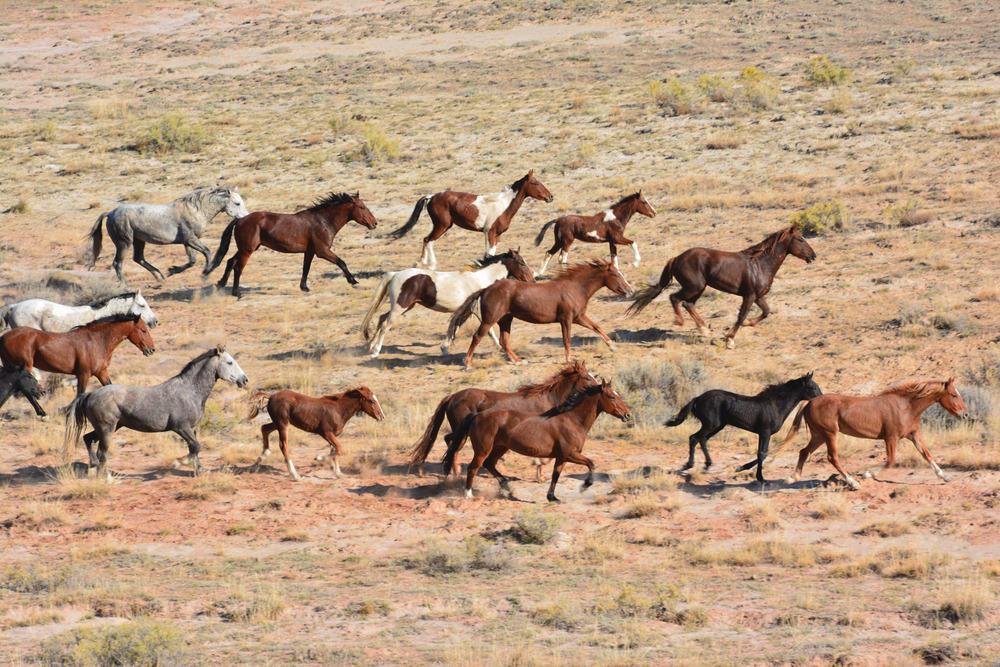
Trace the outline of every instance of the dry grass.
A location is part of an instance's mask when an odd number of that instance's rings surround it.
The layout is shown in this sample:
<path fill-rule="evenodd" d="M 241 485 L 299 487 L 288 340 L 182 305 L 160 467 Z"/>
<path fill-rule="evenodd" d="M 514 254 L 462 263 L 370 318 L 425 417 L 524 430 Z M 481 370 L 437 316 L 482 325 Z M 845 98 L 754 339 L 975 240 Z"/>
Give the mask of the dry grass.
<path fill-rule="evenodd" d="M 744 511 L 744 519 L 751 532 L 767 532 L 775 530 L 781 526 L 781 517 L 770 499 L 757 499 L 751 503 L 749 507 Z"/>
<path fill-rule="evenodd" d="M 705 139 L 705 148 L 712 150 L 731 149 L 740 147 L 746 142 L 746 138 L 743 136 L 734 132 L 711 135 Z"/>
<path fill-rule="evenodd" d="M 66 500 L 95 500 L 110 497 L 114 479 L 111 483 L 105 478 L 78 477 L 70 467 L 60 467 L 56 472 L 53 481 L 58 489 L 57 493 L 60 498 Z"/>
<path fill-rule="evenodd" d="M 221 495 L 232 495 L 238 490 L 237 477 L 230 472 L 222 471 L 203 473 L 191 481 L 189 486 L 178 494 L 177 500 L 209 500 Z"/>
<path fill-rule="evenodd" d="M 814 518 L 823 520 L 847 517 L 850 507 L 850 503 L 843 493 L 833 491 L 818 494 L 815 501 L 815 508 L 810 515 Z"/>
<path fill-rule="evenodd" d="M 901 521 L 895 520 L 884 520 L 865 525 L 857 531 L 857 534 L 866 536 L 875 535 L 883 538 L 890 537 L 895 537 L 909 533 L 913 530 L 910 525 Z"/>

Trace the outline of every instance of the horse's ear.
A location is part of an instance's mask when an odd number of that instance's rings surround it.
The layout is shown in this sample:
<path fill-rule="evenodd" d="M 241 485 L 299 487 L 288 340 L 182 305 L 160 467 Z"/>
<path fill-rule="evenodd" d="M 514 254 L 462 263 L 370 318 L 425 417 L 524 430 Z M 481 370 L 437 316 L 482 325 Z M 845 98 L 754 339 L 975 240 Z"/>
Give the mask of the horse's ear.
<path fill-rule="evenodd" d="M 954 376 L 950 376 L 952 377 L 949 377 L 946 383 L 946 384 L 953 385 L 955 381 L 955 377 Z"/>
<path fill-rule="evenodd" d="M 789 231 L 793 233 L 797 231 L 798 231 L 798 222 L 794 222 Z"/>
<path fill-rule="evenodd" d="M 226 352 L 224 344 L 220 344 L 216 346 L 215 351 L 217 355 L 220 355 Z"/>
<path fill-rule="evenodd" d="M 533 176 L 533 169 L 530 169 L 528 173 L 528 175 L 529 177 Z"/>
<path fill-rule="evenodd" d="M 810 371 L 806 376 L 808 379 L 812 379 L 813 375 L 814 375 L 814 371 Z"/>

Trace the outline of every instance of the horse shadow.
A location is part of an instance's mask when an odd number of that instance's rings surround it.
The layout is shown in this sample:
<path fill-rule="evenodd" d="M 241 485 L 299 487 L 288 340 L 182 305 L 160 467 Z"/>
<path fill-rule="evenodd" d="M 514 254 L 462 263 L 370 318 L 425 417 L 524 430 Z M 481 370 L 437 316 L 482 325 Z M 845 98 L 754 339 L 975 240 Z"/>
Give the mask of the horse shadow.
<path fill-rule="evenodd" d="M 158 298 L 162 298 L 174 301 L 187 302 L 192 302 L 196 296 L 200 299 L 212 296 L 219 293 L 228 292 L 225 288 L 217 288 L 213 282 L 199 287 L 179 288 L 156 292 Z M 251 291 L 251 288 L 241 288 L 246 292 Z"/>
<path fill-rule="evenodd" d="M 34 485 L 55 483 L 59 476 L 60 471 L 65 469 L 65 466 L 59 465 L 40 466 L 30 465 L 16 469 L 12 474 L 0 473 L 0 484 Z M 135 472 L 125 473 L 111 469 L 113 477 L 117 479 L 132 479 L 144 481 L 152 481 L 163 477 L 165 473 L 159 469 L 146 472 Z M 75 478 L 85 479 L 88 477 L 89 467 L 87 463 L 80 461 L 74 461 L 69 464 L 69 468 Z M 183 474 L 183 471 L 166 469 L 170 472 Z"/>
<path fill-rule="evenodd" d="M 661 342 L 669 340 L 684 340 L 688 334 L 673 330 L 667 330 L 654 327 L 644 329 L 637 330 L 621 329 L 617 329 L 609 333 L 609 337 L 618 342 L 639 343 L 652 343 Z"/>
<path fill-rule="evenodd" d="M 452 354 L 420 355 L 416 353 L 409 353 L 414 355 L 408 358 L 395 358 L 381 356 L 375 359 L 370 358 L 360 362 L 362 366 L 392 370 L 399 368 L 424 367 L 435 362 L 448 366 L 463 366 L 464 355 L 460 353 Z M 383 348 L 383 352 L 393 352 L 398 350 L 401 354 L 406 352 L 401 348 L 393 348 L 388 346 Z"/>
<path fill-rule="evenodd" d="M 353 273 L 353 276 L 358 280 L 374 278 L 381 278 L 385 273 L 385 271 L 377 270 L 370 270 L 366 271 L 361 271 Z M 334 269 L 333 270 L 323 271 L 319 277 L 326 279 L 328 278 L 332 280 L 339 278 L 343 278 L 345 276 L 340 270 Z"/>
<path fill-rule="evenodd" d="M 835 480 L 801 480 L 797 482 L 788 482 L 782 479 L 768 479 L 763 487 L 756 479 L 743 482 L 727 480 L 714 480 L 697 483 L 693 481 L 691 475 L 679 471 L 676 473 L 684 476 L 684 481 L 679 484 L 677 488 L 700 498 L 710 498 L 728 490 L 741 488 L 756 494 L 766 494 L 784 490 L 813 489 L 835 485 Z M 846 483 L 842 485 L 846 487 Z"/>

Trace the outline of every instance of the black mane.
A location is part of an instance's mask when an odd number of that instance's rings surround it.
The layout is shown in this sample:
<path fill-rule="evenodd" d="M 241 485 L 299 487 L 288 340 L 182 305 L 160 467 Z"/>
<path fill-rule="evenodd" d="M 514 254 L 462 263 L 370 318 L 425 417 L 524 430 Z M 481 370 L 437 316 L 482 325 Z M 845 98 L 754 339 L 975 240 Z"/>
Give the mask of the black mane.
<path fill-rule="evenodd" d="M 552 408 L 540 415 L 548 418 L 554 416 L 570 411 L 579 405 L 584 398 L 601 392 L 604 388 L 600 385 L 596 385 L 587 388 L 581 391 L 575 391 L 568 396 L 564 403 Z"/>
<path fill-rule="evenodd" d="M 511 250 L 506 251 L 506 252 L 491 256 L 487 255 L 480 259 L 473 260 L 473 265 L 476 269 L 480 269 L 501 262 L 503 259 L 511 257 Z"/>
<path fill-rule="evenodd" d="M 778 397 L 786 395 L 794 395 L 796 392 L 794 386 L 802 382 L 803 378 L 797 378 L 782 383 L 772 384 L 768 385 L 760 392 L 755 396 L 760 397 Z"/>
<path fill-rule="evenodd" d="M 357 197 L 357 194 L 353 195 L 346 193 L 336 193 L 332 192 L 320 198 L 305 211 L 314 212 L 337 205 L 349 203 L 352 199 Z"/>
<path fill-rule="evenodd" d="M 106 297 L 104 299 L 88 305 L 90 308 L 95 310 L 106 306 L 113 300 L 121 298 L 131 298 L 135 296 L 137 292 L 125 292 L 117 295 Z"/>
<path fill-rule="evenodd" d="M 128 322 L 135 321 L 140 316 L 126 313 L 124 314 L 115 314 L 102 317 L 87 323 L 72 328 L 71 330 L 75 330 L 91 326 L 96 324 Z"/>

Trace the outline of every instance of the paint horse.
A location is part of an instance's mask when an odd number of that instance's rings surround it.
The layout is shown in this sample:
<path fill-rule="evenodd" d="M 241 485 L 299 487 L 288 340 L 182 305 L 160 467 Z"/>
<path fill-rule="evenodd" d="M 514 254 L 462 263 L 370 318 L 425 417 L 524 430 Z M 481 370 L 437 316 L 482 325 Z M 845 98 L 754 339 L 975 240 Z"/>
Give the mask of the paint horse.
<path fill-rule="evenodd" d="M 279 443 L 289 474 L 296 480 L 301 479 L 290 457 L 286 430 L 290 424 L 304 431 L 322 436 L 330 446 L 330 455 L 334 472 L 337 477 L 342 476 L 338 458 L 342 452 L 342 447 L 338 439 L 348 420 L 360 411 L 381 422 L 385 418 L 376 395 L 367 386 L 360 386 L 342 393 L 313 397 L 287 390 L 274 393 L 256 392 L 253 397 L 253 407 L 247 419 L 254 419 L 265 405 L 272 422 L 261 426 L 263 450 L 254 465 L 257 469 L 270 452 L 269 434 L 276 430 L 279 437 Z"/>
<path fill-rule="evenodd" d="M 0 369 L 0 407 L 2 407 L 13 394 L 17 393 L 23 396 L 32 406 L 38 416 L 45 417 L 46 413 L 38 402 L 44 393 L 38 381 L 30 371 L 22 365 Z"/>
<path fill-rule="evenodd" d="M 442 272 L 416 268 L 387 273 L 378 286 L 362 324 L 365 340 L 369 342 L 369 352 L 372 359 L 379 356 L 386 334 L 397 319 L 417 305 L 439 312 L 451 313 L 460 307 L 471 294 L 505 277 L 534 283 L 534 276 L 516 249 L 501 254 L 485 257 L 474 262 L 475 270 Z M 375 332 L 371 331 L 371 322 L 376 311 L 387 297 L 390 303 L 389 310 L 379 318 Z M 441 347 L 442 353 L 447 354 L 454 338 L 446 338 Z M 490 334 L 499 347 L 499 340 L 491 329 Z"/>
<path fill-rule="evenodd" d="M 547 253 L 539 274 L 544 273 L 549 262 L 556 254 L 560 253 L 560 263 L 567 264 L 569 249 L 575 239 L 590 243 L 608 242 L 613 264 L 618 267 L 618 245 L 631 245 L 634 255 L 633 266 L 638 266 L 641 259 L 636 243 L 624 236 L 625 227 L 636 212 L 651 218 L 657 213 L 643 195 L 640 191 L 625 197 L 609 208 L 590 216 L 576 215 L 569 215 L 545 222 L 535 239 L 535 247 L 540 245 L 548 228 L 554 225 L 554 243 Z"/>
<path fill-rule="evenodd" d="M 417 202 L 409 219 L 405 224 L 391 233 L 393 239 L 399 240 L 415 226 L 425 206 L 433 224 L 432 230 L 424 239 L 420 264 L 435 270 L 437 263 L 432 244 L 438 239 L 453 225 L 473 231 L 484 232 L 486 255 L 496 254 L 499 237 L 509 228 L 511 221 L 526 197 L 551 202 L 553 197 L 546 187 L 536 178 L 531 171 L 498 193 L 487 195 L 479 195 L 448 190 L 421 197 Z"/>
<path fill-rule="evenodd" d="M 636 293 L 634 300 L 627 310 L 630 315 L 638 314 L 647 306 L 676 278 L 681 288 L 670 296 L 677 326 L 682 326 L 684 321 L 680 311 L 681 304 L 690 313 L 702 335 L 708 333 L 708 326 L 693 307 L 708 285 L 723 292 L 742 296 L 742 302 L 734 326 L 725 334 L 726 348 L 734 349 L 736 332 L 742 326 L 752 304 L 757 303 L 762 315 L 745 322 L 745 326 L 754 327 L 770 314 L 770 308 L 765 299 L 777 272 L 788 254 L 810 263 L 817 257 L 795 225 L 770 235 L 762 241 L 738 252 L 731 252 L 699 247 L 692 248 L 669 260 L 664 267 L 658 283 L 649 285 Z"/>
<path fill-rule="evenodd" d="M 149 327 L 157 327 L 158 319 L 139 290 L 108 297 L 90 305 L 76 306 L 69 306 L 38 298 L 28 299 L 0 309 L 0 326 L 19 327 L 24 326 L 50 332 L 65 332 L 75 327 L 84 325 L 103 318 L 120 315 L 141 316 Z"/>

